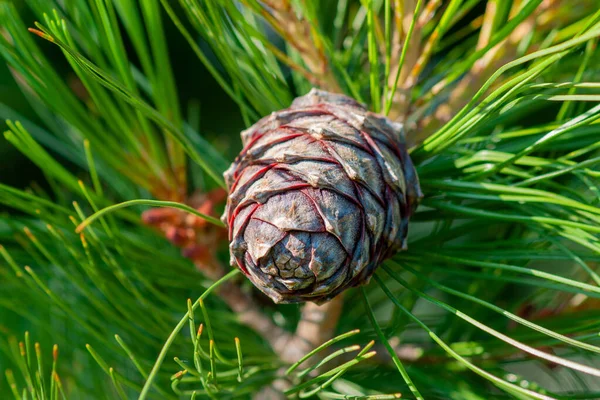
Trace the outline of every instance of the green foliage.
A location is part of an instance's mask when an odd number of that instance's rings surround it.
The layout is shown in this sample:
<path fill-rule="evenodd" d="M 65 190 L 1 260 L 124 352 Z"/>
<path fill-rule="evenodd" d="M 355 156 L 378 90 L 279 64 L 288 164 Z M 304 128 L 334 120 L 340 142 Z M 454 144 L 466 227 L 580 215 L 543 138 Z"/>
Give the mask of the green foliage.
<path fill-rule="evenodd" d="M 5 374 L 12 393 L 16 399 L 23 398 L 27 398 L 30 394 L 33 398 L 48 399 L 66 399 L 61 380 L 56 369 L 58 356 L 58 348 L 55 344 L 52 354 L 52 367 L 50 375 L 48 377 L 44 367 L 44 358 L 40 344 L 36 342 L 32 350 L 30 336 L 27 331 L 23 342 L 18 342 L 13 338 L 9 340 L 7 348 L 4 350 L 13 357 L 26 386 L 21 389 L 17 383 L 13 370 L 8 369 Z"/>
<path fill-rule="evenodd" d="M 599 170 L 600 60 L 596 49 L 600 18 L 593 1 L 429 1 L 371 0 L 309 1 L 83 0 L 55 1 L 27 0 L 40 22 L 32 35 L 12 4 L 0 3 L 0 52 L 41 122 L 29 121 L 5 104 L 0 104 L 0 114 L 9 120 L 6 139 L 43 171 L 46 183 L 22 191 L 0 183 L 0 202 L 7 211 L 0 214 L 0 363 L 11 370 L 0 383 L 0 395 L 21 398 L 248 398 L 277 379 L 286 379 L 285 395 L 328 399 L 369 398 L 486 399 L 495 398 L 599 398 L 600 311 Z M 367 287 L 350 291 L 335 337 L 291 367 L 277 358 L 261 337 L 247 328 L 213 291 L 224 282 L 237 280 L 235 271 L 212 283 L 169 243 L 139 222 L 141 206 L 171 206 L 190 211 L 185 202 L 191 190 L 207 191 L 222 184 L 221 174 L 229 162 L 216 150 L 224 144 L 202 135 L 186 117 L 176 88 L 192 78 L 174 75 L 166 29 L 171 24 L 222 88 L 236 102 L 247 125 L 273 110 L 281 109 L 313 85 L 344 92 L 405 123 L 425 198 L 413 219 L 408 249 L 384 264 Z M 298 307 L 284 306 L 264 310 L 280 325 L 290 330 L 298 321 Z M 71 84 L 45 51 L 56 44 L 73 72 Z M 41 356 L 47 341 L 60 343 L 61 362 Z M 32 351 L 28 333 L 22 346 L 14 339 L 28 329 L 43 343 Z M 219 221 L 191 209 L 197 216 Z"/>

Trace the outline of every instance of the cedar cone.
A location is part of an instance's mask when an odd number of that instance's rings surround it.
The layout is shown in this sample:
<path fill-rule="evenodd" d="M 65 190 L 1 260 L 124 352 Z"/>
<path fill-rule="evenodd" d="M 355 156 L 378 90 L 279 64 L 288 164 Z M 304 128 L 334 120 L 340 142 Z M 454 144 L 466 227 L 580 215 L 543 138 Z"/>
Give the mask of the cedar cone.
<path fill-rule="evenodd" d="M 326 302 L 347 288 L 366 283 L 382 261 L 405 248 L 409 217 L 416 209 L 421 193 L 416 172 L 407 152 L 402 125 L 369 111 L 362 105 L 346 96 L 313 89 L 306 95 L 295 99 L 290 108 L 275 112 L 241 133 L 244 148 L 224 176 L 230 191 L 223 220 L 229 228 L 231 264 L 240 268 L 255 286 L 277 303 Z"/>

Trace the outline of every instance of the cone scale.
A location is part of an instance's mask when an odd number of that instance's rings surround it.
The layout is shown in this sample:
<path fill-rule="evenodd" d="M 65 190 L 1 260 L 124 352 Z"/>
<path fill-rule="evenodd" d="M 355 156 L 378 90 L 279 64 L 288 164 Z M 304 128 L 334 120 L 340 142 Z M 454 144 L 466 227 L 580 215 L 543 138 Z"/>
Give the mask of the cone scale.
<path fill-rule="evenodd" d="M 231 264 L 240 268 L 253 284 L 277 303 L 326 302 L 348 288 L 366 283 L 382 261 L 405 248 L 409 217 L 414 211 L 421 195 L 416 172 L 407 152 L 402 125 L 371 112 L 349 97 L 313 89 L 307 95 L 297 98 L 288 109 L 275 112 L 241 133 L 244 148 L 225 174 L 229 195 L 223 219 L 229 229 Z"/>

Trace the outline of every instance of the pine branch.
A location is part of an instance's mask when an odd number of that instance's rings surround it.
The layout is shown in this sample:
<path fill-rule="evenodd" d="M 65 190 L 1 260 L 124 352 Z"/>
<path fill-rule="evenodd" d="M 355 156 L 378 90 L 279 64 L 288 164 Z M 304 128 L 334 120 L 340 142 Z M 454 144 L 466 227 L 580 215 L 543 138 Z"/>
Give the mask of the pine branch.
<path fill-rule="evenodd" d="M 313 303 L 307 303 L 302 309 L 301 317 L 293 337 L 286 343 L 285 347 L 280 348 L 281 359 L 289 363 L 293 363 L 297 361 L 306 354 L 328 340 L 333 337 L 339 319 L 342 311 L 343 301 L 343 296 L 341 295 L 322 305 L 317 305 Z"/>
<path fill-rule="evenodd" d="M 324 45 L 315 25 L 307 18 L 306 7 L 304 17 L 300 15 L 289 0 L 277 1 L 261 1 L 267 7 L 264 7 L 256 0 L 245 0 L 244 4 L 254 8 L 281 35 L 283 39 L 299 53 L 304 63 L 313 76 L 307 77 L 313 85 L 334 92 L 340 92 L 341 90 L 326 55 Z"/>
<path fill-rule="evenodd" d="M 405 115 L 412 101 L 410 93 L 410 89 L 414 84 L 414 78 L 409 79 L 409 75 L 417 64 L 421 50 L 421 26 L 416 23 L 421 13 L 422 5 L 423 1 L 405 0 L 400 0 L 395 2 L 396 14 L 395 41 L 399 43 L 400 32 L 406 32 L 405 39 L 398 61 L 393 63 L 394 67 L 389 76 L 388 86 L 392 86 L 392 98 L 387 109 L 389 117 L 395 121 Z M 399 89 L 396 88 L 399 83 Z"/>
<path fill-rule="evenodd" d="M 600 236 L 598 130 L 600 90 L 596 45 L 600 32 L 600 14 L 593 3 L 550 0 L 496 1 L 266 1 L 224 2 L 219 0 L 66 2 L 27 0 L 28 5 L 42 23 L 34 32 L 52 43 L 46 43 L 28 33 L 14 6 L 0 3 L 0 54 L 37 116 L 3 97 L 0 114 L 11 121 L 5 135 L 11 145 L 43 170 L 43 181 L 22 190 L 0 183 L 0 281 L 0 363 L 11 368 L 0 388 L 15 398 L 27 393 L 42 398 L 114 396 L 245 398 L 275 386 L 280 396 L 383 399 L 412 396 L 427 398 L 595 398 L 599 389 L 586 376 L 597 376 Z M 225 232 L 216 218 L 225 193 L 214 188 L 228 162 L 220 153 L 238 133 L 217 120 L 207 122 L 219 131 L 202 137 L 180 103 L 189 94 L 182 83 L 198 78 L 175 75 L 173 41 L 185 40 L 199 60 L 184 60 L 200 70 L 202 64 L 240 109 L 239 116 L 248 126 L 268 113 L 288 107 L 293 97 L 315 85 L 350 94 L 373 110 L 386 112 L 422 134 L 412 154 L 426 198 L 410 224 L 409 247 L 376 272 L 374 283 L 364 287 L 365 308 L 353 308 L 355 291 L 347 292 L 346 310 L 339 318 L 341 299 L 322 308 L 308 304 L 298 321 L 297 308 L 277 307 L 274 319 L 237 282 L 223 282 L 217 299 L 207 295 L 222 272 Z M 37 330 L 43 349 L 50 338 L 61 345 L 60 379 L 26 338 L 21 347 L 13 338 L 26 326 Z M 57 45 L 67 62 L 59 68 L 42 43 Z M 78 235 L 74 228 L 90 218 L 98 220 Z M 557 388 L 563 370 L 574 379 Z M 176 206 L 179 210 L 145 209 L 149 206 Z M 171 21 L 183 37 L 171 36 Z M 118 212 L 96 214 L 104 206 Z M 272 40 L 274 29 L 285 44 Z M 203 102 L 215 101 L 213 92 Z"/>
<path fill-rule="evenodd" d="M 556 6 L 556 1 L 546 1 L 536 9 L 534 13 L 516 27 L 508 37 L 494 46 L 481 58 L 477 60 L 464 78 L 452 89 L 448 99 L 445 103 L 439 106 L 432 117 L 426 118 L 422 121 L 423 129 L 421 138 L 425 138 L 458 113 L 458 111 L 468 103 L 472 95 L 470 88 L 481 87 L 486 80 L 503 65 L 516 58 L 518 49 L 523 46 L 524 42 L 535 28 L 540 27 L 537 21 L 542 14 Z M 483 49 L 489 44 L 492 35 L 504 21 L 497 21 L 496 16 L 502 12 L 498 10 L 498 3 L 494 1 L 488 2 L 476 48 L 477 52 Z M 514 4 L 510 12 L 513 18 L 519 11 L 519 4 Z M 540 28 L 538 32 L 544 32 Z"/>

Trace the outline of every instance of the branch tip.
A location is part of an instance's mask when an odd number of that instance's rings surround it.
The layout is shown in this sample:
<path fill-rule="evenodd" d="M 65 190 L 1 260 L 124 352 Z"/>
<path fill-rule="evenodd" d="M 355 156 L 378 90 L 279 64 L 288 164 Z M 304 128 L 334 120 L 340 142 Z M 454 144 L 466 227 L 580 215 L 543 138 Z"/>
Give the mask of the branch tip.
<path fill-rule="evenodd" d="M 28 28 L 28 31 L 42 38 L 51 42 L 55 42 L 53 37 L 49 35 L 38 29 L 34 28 Z"/>

